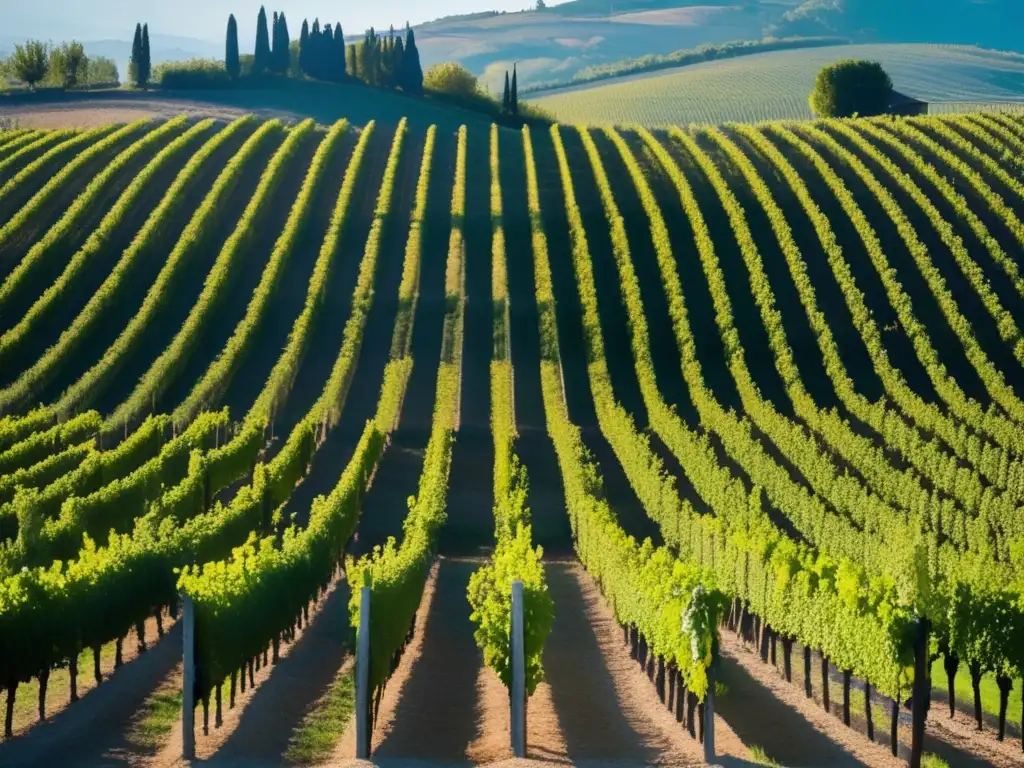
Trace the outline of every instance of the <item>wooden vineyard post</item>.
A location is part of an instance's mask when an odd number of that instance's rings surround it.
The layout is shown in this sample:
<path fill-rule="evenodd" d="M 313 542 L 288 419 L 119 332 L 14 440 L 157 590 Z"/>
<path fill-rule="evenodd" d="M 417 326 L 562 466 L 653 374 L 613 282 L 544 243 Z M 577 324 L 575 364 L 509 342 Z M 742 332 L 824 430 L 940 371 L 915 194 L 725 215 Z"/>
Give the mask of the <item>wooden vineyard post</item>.
<path fill-rule="evenodd" d="M 367 582 L 361 589 L 360 602 L 360 617 L 357 641 L 356 674 L 356 718 L 357 722 L 356 745 L 356 759 L 368 759 L 370 751 L 370 694 L 369 690 L 370 634 L 370 605 L 371 589 Z"/>
<path fill-rule="evenodd" d="M 511 745 L 515 758 L 526 758 L 526 710 L 524 624 L 524 586 L 522 580 L 515 580 L 512 584 L 511 649 L 512 676 L 511 699 Z"/>
<path fill-rule="evenodd" d="M 715 763 L 714 717 L 714 681 L 713 672 L 714 664 L 707 669 L 708 684 L 708 688 L 704 705 L 705 714 L 704 721 L 703 747 L 704 753 L 704 762 L 710 765 Z"/>
<path fill-rule="evenodd" d="M 195 663 L 195 610 L 193 601 L 187 593 L 182 593 L 183 611 L 183 664 L 182 719 L 183 734 L 182 739 L 182 756 L 184 760 L 195 760 L 195 754 Z"/>

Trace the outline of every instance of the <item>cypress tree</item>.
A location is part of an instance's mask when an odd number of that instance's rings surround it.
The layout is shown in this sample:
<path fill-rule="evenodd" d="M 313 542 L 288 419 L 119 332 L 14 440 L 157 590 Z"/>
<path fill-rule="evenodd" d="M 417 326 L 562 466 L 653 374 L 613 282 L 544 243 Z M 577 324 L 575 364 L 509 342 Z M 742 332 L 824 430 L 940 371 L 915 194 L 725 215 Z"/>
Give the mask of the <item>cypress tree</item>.
<path fill-rule="evenodd" d="M 374 85 L 378 85 L 379 63 L 378 65 L 379 53 L 379 47 L 375 31 L 372 26 L 365 37 L 365 67 L 366 79 L 369 84 Z"/>
<path fill-rule="evenodd" d="M 131 58 L 129 64 L 129 78 L 131 83 L 136 87 L 141 87 L 141 82 L 140 77 L 141 71 L 142 49 L 142 26 L 138 22 L 133 39 Z"/>
<path fill-rule="evenodd" d="M 267 16 L 262 5 L 258 15 L 256 38 L 253 65 L 253 74 L 262 74 L 269 68 L 271 55 L 270 46 L 270 41 L 267 22 Z"/>
<path fill-rule="evenodd" d="M 143 24 L 142 31 L 142 50 L 140 76 L 141 86 L 146 87 L 149 83 L 152 72 L 151 63 L 149 33 L 148 35 L 148 24 Z"/>
<path fill-rule="evenodd" d="M 310 34 L 308 21 L 304 19 L 300 30 L 299 47 L 299 69 L 301 73 L 309 74 L 308 63 L 308 58 Z"/>
<path fill-rule="evenodd" d="M 391 86 L 397 87 L 404 55 L 404 45 L 401 36 L 397 36 L 395 42 L 395 46 L 393 54 Z"/>
<path fill-rule="evenodd" d="M 517 77 L 516 66 L 514 63 L 511 85 L 510 110 L 513 116 L 518 116 L 518 98 Z"/>
<path fill-rule="evenodd" d="M 279 74 L 287 74 L 290 64 L 290 49 L 291 41 L 286 19 L 283 11 L 278 15 L 277 32 L 277 39 L 275 49 L 276 64 L 275 69 Z"/>
<path fill-rule="evenodd" d="M 506 69 L 505 75 L 503 96 L 502 105 L 502 114 L 509 114 L 511 107 L 510 95 L 511 97 L 509 74 Z"/>
<path fill-rule="evenodd" d="M 331 81 L 335 80 L 336 67 L 333 65 L 332 54 L 334 50 L 333 27 L 328 21 L 323 27 L 318 48 L 318 56 L 319 78 Z"/>
<path fill-rule="evenodd" d="M 337 74 L 338 79 L 342 80 L 346 79 L 347 73 L 346 50 L 344 35 L 340 22 L 335 24 L 334 37 L 334 44 L 332 52 L 332 68 Z"/>
<path fill-rule="evenodd" d="M 360 77 L 358 65 L 358 44 L 352 44 L 346 47 L 346 65 L 347 72 L 350 78 L 357 79 Z"/>
<path fill-rule="evenodd" d="M 279 18 L 278 13 L 274 10 L 272 17 L 269 30 L 270 34 L 270 54 L 268 62 L 268 69 L 273 72 L 277 71 L 281 53 Z"/>
<path fill-rule="evenodd" d="M 407 33 L 399 83 L 403 91 L 419 96 L 422 92 L 423 74 L 418 49 L 416 45 L 414 31 L 407 23 Z"/>
<path fill-rule="evenodd" d="M 323 41 L 321 27 L 318 19 L 315 19 L 310 33 L 309 50 L 307 60 L 309 75 L 317 79 L 321 79 L 323 75 L 322 57 L 323 55 Z"/>
<path fill-rule="evenodd" d="M 231 13 L 228 20 L 226 38 L 225 67 L 231 80 L 237 80 L 240 73 L 239 49 L 237 23 L 235 17 Z"/>

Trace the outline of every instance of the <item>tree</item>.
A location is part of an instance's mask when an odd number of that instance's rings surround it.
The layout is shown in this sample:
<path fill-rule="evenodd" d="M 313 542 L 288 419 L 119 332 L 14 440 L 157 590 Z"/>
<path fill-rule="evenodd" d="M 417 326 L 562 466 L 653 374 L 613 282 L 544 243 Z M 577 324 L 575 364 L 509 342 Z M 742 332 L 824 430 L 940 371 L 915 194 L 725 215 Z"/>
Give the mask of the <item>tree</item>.
<path fill-rule="evenodd" d="M 240 74 L 240 65 L 237 22 L 232 13 L 228 20 L 226 36 L 225 63 L 225 67 L 231 80 L 237 80 Z"/>
<path fill-rule="evenodd" d="M 308 21 L 304 19 L 301 27 L 299 41 L 299 69 L 301 73 L 308 74 L 309 70 L 308 64 L 308 60 L 310 40 L 310 33 Z"/>
<path fill-rule="evenodd" d="M 402 62 L 404 57 L 404 43 L 400 35 L 395 38 L 395 46 L 392 58 L 392 73 L 390 85 L 395 88 L 398 84 L 398 80 L 402 66 Z"/>
<path fill-rule="evenodd" d="M 290 63 L 290 36 L 284 12 L 281 12 L 277 17 L 274 27 L 274 42 L 272 56 L 272 63 L 271 70 L 279 74 L 286 74 Z"/>
<path fill-rule="evenodd" d="M 818 117 L 833 117 L 872 116 L 882 114 L 888 110 L 893 91 L 893 83 L 879 62 L 845 59 L 824 67 L 817 75 L 815 86 L 809 100 L 811 110 Z"/>
<path fill-rule="evenodd" d="M 336 22 L 333 39 L 333 49 L 331 53 L 332 69 L 336 72 L 337 79 L 344 80 L 347 74 L 346 49 L 344 35 L 341 24 Z"/>
<path fill-rule="evenodd" d="M 270 47 L 270 55 L 268 61 L 268 69 L 271 71 L 276 71 L 280 57 L 280 34 L 278 13 L 273 11 L 269 27 Z"/>
<path fill-rule="evenodd" d="M 503 96 L 502 105 L 502 113 L 506 114 L 510 113 L 511 107 L 511 95 L 509 74 L 506 69 L 505 75 Z"/>
<path fill-rule="evenodd" d="M 142 28 L 141 23 L 137 23 L 132 46 L 132 51 L 129 63 L 129 79 L 132 85 L 138 87 L 140 86 L 142 52 Z"/>
<path fill-rule="evenodd" d="M 536 10 L 539 12 L 546 11 L 547 7 L 545 0 L 537 0 L 536 6 Z"/>
<path fill-rule="evenodd" d="M 83 75 L 87 77 L 90 84 L 115 84 L 119 83 L 120 77 L 116 64 L 113 60 L 105 57 L 87 57 L 85 73 Z"/>
<path fill-rule="evenodd" d="M 511 85 L 510 111 L 513 116 L 518 116 L 518 94 L 517 77 L 516 64 L 514 64 Z"/>
<path fill-rule="evenodd" d="M 422 93 L 424 78 L 414 32 L 407 23 L 407 29 L 405 47 L 398 84 L 403 91 L 411 94 L 418 95 Z"/>
<path fill-rule="evenodd" d="M 88 64 L 82 43 L 71 41 L 51 48 L 49 52 L 49 76 L 52 81 L 61 87 L 66 89 L 74 87 L 86 79 L 87 75 Z"/>
<path fill-rule="evenodd" d="M 141 84 L 144 88 L 149 84 L 152 74 L 151 55 L 148 28 L 148 24 L 143 24 L 142 31 L 142 53 L 140 78 Z"/>
<path fill-rule="evenodd" d="M 269 35 L 265 8 L 261 6 L 258 16 L 256 37 L 253 66 L 253 74 L 262 74 L 269 68 L 271 55 Z"/>
<path fill-rule="evenodd" d="M 423 87 L 429 91 L 458 97 L 472 97 L 478 95 L 479 91 L 477 78 L 463 66 L 454 62 L 447 62 L 435 65 L 428 70 L 423 79 Z"/>
<path fill-rule="evenodd" d="M 359 48 L 359 44 L 351 44 L 346 47 L 346 70 L 349 77 L 355 79 L 359 79 L 360 75 L 358 66 Z"/>
<path fill-rule="evenodd" d="M 15 49 L 8 62 L 12 73 L 16 78 L 28 84 L 33 91 L 37 83 L 41 82 L 47 75 L 49 70 L 48 46 L 40 40 L 29 40 L 23 45 L 15 45 Z"/>

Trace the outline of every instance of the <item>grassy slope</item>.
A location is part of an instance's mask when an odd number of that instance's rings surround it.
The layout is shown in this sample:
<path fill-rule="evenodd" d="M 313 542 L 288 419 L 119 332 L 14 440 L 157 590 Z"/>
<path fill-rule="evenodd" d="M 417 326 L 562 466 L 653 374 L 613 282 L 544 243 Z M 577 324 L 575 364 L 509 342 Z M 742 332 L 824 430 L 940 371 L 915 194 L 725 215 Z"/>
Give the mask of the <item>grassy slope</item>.
<path fill-rule="evenodd" d="M 1024 56 L 974 48 L 911 44 L 845 46 L 769 53 L 690 66 L 666 73 L 643 75 L 601 85 L 560 92 L 534 100 L 564 121 L 591 123 L 638 123 L 655 125 L 810 118 L 807 102 L 817 71 L 828 62 L 849 57 L 879 60 L 889 72 L 897 90 L 928 101 L 986 103 L 1024 100 Z"/>

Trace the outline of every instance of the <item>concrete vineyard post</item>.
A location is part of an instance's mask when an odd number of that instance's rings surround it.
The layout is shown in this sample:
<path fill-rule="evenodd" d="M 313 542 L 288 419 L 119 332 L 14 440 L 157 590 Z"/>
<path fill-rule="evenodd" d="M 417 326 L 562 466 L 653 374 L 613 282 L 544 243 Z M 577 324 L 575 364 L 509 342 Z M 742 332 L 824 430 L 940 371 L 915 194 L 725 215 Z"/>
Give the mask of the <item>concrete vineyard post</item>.
<path fill-rule="evenodd" d="M 704 758 L 705 763 L 714 765 L 715 759 L 714 726 L 715 719 L 714 714 L 714 680 L 712 668 L 709 668 L 707 673 L 708 679 L 708 689 L 705 701 L 704 736 L 703 740 Z"/>
<path fill-rule="evenodd" d="M 370 717 L 369 706 L 370 702 L 369 681 L 370 623 L 370 604 L 371 590 L 369 586 L 363 586 L 361 590 L 360 603 L 360 618 L 357 641 L 356 680 L 357 691 L 356 714 L 357 719 L 356 754 L 357 759 L 368 759 L 370 751 Z"/>
<path fill-rule="evenodd" d="M 182 593 L 183 609 L 183 665 L 182 718 L 183 735 L 182 744 L 182 757 L 186 760 L 193 760 L 195 756 L 195 701 L 194 697 L 195 687 L 195 613 L 194 603 L 188 594 Z"/>
<path fill-rule="evenodd" d="M 511 725 L 511 744 L 514 756 L 518 758 L 526 758 L 526 706 L 525 671 L 523 581 L 517 580 L 512 583 L 511 646 L 512 654 Z"/>

